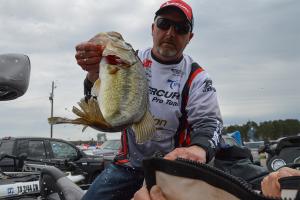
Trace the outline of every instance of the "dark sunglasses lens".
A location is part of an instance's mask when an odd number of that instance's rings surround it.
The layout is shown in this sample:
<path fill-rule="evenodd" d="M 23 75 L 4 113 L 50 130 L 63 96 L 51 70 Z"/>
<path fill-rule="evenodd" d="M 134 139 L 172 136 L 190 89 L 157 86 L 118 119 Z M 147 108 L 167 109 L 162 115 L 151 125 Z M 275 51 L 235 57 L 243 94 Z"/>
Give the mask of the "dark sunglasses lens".
<path fill-rule="evenodd" d="M 175 29 L 178 34 L 188 34 L 186 33 L 190 32 L 191 28 L 189 24 L 185 23 L 179 24 L 180 23 L 176 24 Z"/>
<path fill-rule="evenodd" d="M 156 23 L 157 27 L 164 30 L 168 30 L 170 28 L 171 24 L 169 20 L 162 18 L 158 18 Z"/>
<path fill-rule="evenodd" d="M 184 23 L 180 23 L 174 22 L 168 19 L 162 18 L 158 18 L 160 19 L 157 19 L 156 23 L 157 27 L 163 30 L 168 30 L 172 25 L 175 29 L 176 33 L 181 34 L 181 35 L 186 34 L 191 30 L 191 26 L 187 23 L 189 22 Z"/>

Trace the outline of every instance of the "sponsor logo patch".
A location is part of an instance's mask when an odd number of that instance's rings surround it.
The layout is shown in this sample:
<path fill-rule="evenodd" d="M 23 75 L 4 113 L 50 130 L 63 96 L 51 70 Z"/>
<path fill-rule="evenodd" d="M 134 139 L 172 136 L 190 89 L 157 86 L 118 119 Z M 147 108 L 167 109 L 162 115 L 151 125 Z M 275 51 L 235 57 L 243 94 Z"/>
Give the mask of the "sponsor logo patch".
<path fill-rule="evenodd" d="M 175 69 L 171 69 L 173 77 L 174 76 L 180 76 L 184 74 L 181 70 Z"/>
<path fill-rule="evenodd" d="M 169 87 L 174 90 L 174 89 L 178 89 L 178 88 L 180 84 L 176 81 L 175 81 L 168 79 L 167 82 L 169 83 Z"/>
<path fill-rule="evenodd" d="M 178 106 L 178 100 L 180 96 L 181 95 L 177 92 L 167 91 L 163 90 L 159 90 L 155 88 L 149 87 L 149 94 L 154 96 L 150 97 L 150 101 L 155 103 L 162 104 L 166 104 L 170 106 Z"/>
<path fill-rule="evenodd" d="M 152 64 L 152 60 L 148 59 L 144 59 L 146 60 L 143 60 L 143 66 L 146 68 L 150 68 Z"/>
<path fill-rule="evenodd" d="M 180 94 L 177 92 L 173 92 L 162 90 L 158 90 L 157 88 L 149 87 L 149 91 L 150 95 L 153 95 L 159 97 L 163 97 L 167 99 L 179 99 Z"/>
<path fill-rule="evenodd" d="M 204 82 L 205 86 L 204 87 L 203 92 L 207 92 L 211 91 L 216 92 L 216 90 L 212 85 L 212 80 L 210 79 L 206 79 Z"/>

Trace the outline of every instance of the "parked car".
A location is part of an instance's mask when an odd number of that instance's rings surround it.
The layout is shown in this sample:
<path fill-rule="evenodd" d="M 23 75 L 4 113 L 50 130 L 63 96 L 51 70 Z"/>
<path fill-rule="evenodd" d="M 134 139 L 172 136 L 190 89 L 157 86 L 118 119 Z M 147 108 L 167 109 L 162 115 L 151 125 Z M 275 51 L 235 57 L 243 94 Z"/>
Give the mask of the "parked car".
<path fill-rule="evenodd" d="M 60 139 L 50 138 L 19 137 L 6 137 L 1 139 L 0 140 L 0 154 L 7 154 L 15 156 L 19 156 L 25 153 L 28 159 L 39 160 L 41 164 L 44 160 L 44 162 L 63 163 L 64 160 L 72 161 L 73 162 L 86 173 L 86 183 L 91 183 L 95 178 L 104 168 L 104 163 L 103 158 L 97 156 L 87 155 L 73 144 L 66 141 Z M 14 161 L 10 159 L 3 159 L 0 163 L 0 169 L 4 171 L 8 171 L 21 170 L 20 168 L 16 169 L 14 165 Z M 39 164 L 39 162 L 33 162 L 27 161 L 28 163 L 32 163 Z M 64 170 L 63 165 L 61 169 Z M 16 166 L 21 167 L 17 164 Z"/>
<path fill-rule="evenodd" d="M 93 155 L 103 157 L 105 164 L 105 166 L 112 161 L 113 161 L 114 158 L 118 153 L 121 147 L 121 142 L 119 139 L 116 139 L 112 140 L 108 140 L 103 143 L 100 147 L 101 148 L 93 150 Z M 236 146 L 241 146 L 232 136 L 226 135 L 222 135 L 222 136 L 225 141 L 225 143 L 231 146 L 235 145 Z M 85 150 L 85 152 L 87 151 L 87 153 L 91 153 L 91 151 L 90 150 Z"/>
<path fill-rule="evenodd" d="M 106 166 L 111 162 L 115 159 L 114 158 L 118 153 L 121 147 L 121 143 L 120 139 L 115 139 L 111 140 L 108 140 L 103 143 L 98 149 L 93 150 L 93 155 L 100 157 L 102 157 L 104 161 L 104 166 Z"/>
<path fill-rule="evenodd" d="M 121 141 L 119 139 L 116 139 L 112 140 L 108 140 L 103 143 L 99 148 L 94 150 L 94 155 L 102 156 L 106 158 L 106 159 L 110 159 L 112 160 L 116 154 L 117 154 L 121 147 Z"/>
<path fill-rule="evenodd" d="M 95 155 L 94 152 L 94 150 L 90 149 L 84 149 L 82 150 L 85 154 L 90 155 Z"/>
<path fill-rule="evenodd" d="M 105 160 L 109 160 L 112 161 L 119 151 L 121 147 L 121 141 L 118 139 L 114 139 L 112 140 L 108 140 L 103 143 L 100 147 L 100 148 L 93 150 L 88 149 L 83 151 L 88 154 L 92 154 L 98 156 L 102 156 Z M 225 141 L 225 143 L 231 146 L 233 145 L 240 146 L 241 146 L 234 138 L 228 135 L 222 135 L 222 136 Z"/>

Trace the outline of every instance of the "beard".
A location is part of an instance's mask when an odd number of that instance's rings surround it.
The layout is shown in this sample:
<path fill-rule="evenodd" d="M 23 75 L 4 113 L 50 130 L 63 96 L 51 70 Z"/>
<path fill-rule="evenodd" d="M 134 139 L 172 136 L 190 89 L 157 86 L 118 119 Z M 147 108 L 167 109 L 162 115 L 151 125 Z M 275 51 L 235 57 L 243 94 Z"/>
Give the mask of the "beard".
<path fill-rule="evenodd" d="M 165 48 L 161 47 L 157 47 L 157 49 L 160 55 L 163 56 L 168 57 L 172 57 L 176 55 L 177 54 L 177 50 L 175 49 Z"/>

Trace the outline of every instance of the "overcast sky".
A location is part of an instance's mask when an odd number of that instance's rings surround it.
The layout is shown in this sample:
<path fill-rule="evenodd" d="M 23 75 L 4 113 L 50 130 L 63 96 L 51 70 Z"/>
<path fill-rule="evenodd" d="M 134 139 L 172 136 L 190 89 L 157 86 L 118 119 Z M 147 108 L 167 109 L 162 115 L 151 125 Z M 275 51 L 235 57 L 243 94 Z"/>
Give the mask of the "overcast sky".
<path fill-rule="evenodd" d="M 219 101 L 225 125 L 246 123 L 249 119 L 258 122 L 279 119 L 300 119 L 300 91 L 299 87 L 300 61 L 300 0 L 188 0 L 193 9 L 195 22 L 194 37 L 185 52 L 193 57 L 212 77 L 218 93 Z M 77 64 L 74 57 L 76 44 L 89 39 L 99 32 L 114 30 L 121 33 L 127 42 L 131 43 L 136 50 L 152 46 L 151 25 L 155 12 L 163 1 L 159 0 L 144 1 L 140 0 L 42 0 L 0 0 L 0 54 L 11 53 L 20 53 L 28 55 L 31 61 L 31 79 L 27 93 L 19 99 L 0 103 L 0 136 L 50 136 L 50 127 L 47 121 L 51 110 L 49 98 L 51 90 L 51 82 L 55 80 L 54 101 L 54 115 L 59 116 L 75 117 L 70 110 L 83 96 L 83 81 L 85 74 Z M 96 138 L 96 131 L 89 128 L 82 134 L 82 126 L 64 125 L 56 125 L 54 129 L 54 137 L 70 140 Z M 117 137 L 113 133 L 108 138 Z"/>

